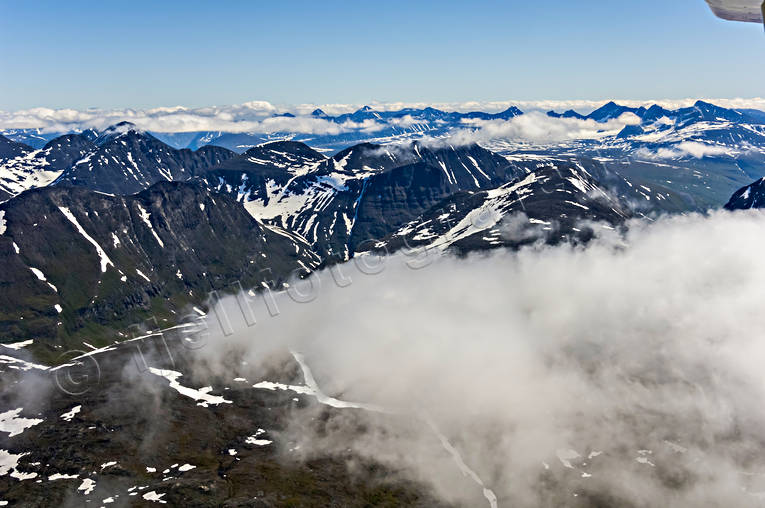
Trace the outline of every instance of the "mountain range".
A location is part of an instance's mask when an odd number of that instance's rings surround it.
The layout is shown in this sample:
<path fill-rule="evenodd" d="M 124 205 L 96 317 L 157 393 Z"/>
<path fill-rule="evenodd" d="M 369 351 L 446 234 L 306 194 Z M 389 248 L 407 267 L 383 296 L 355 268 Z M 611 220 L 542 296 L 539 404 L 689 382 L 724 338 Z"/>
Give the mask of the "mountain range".
<path fill-rule="evenodd" d="M 38 337 L 33 353 L 49 361 L 58 349 L 88 343 L 99 347 L 120 339 L 113 331 L 153 315 L 173 322 L 190 306 L 203 307 L 208 293 L 238 281 L 249 288 L 286 283 L 290 277 L 371 251 L 451 250 L 458 253 L 534 243 L 587 242 L 599 228 L 619 228 L 627 218 L 702 210 L 726 204 L 729 209 L 760 206 L 765 165 L 765 113 L 721 108 L 699 101 L 695 106 L 672 111 L 658 107 L 629 108 L 611 102 L 587 115 L 551 112 L 547 115 L 605 124 L 628 113 L 638 119 L 615 135 L 547 144 L 518 143 L 511 140 L 458 143 L 447 137 L 395 138 L 394 142 L 353 144 L 330 156 L 298 140 L 269 141 L 239 153 L 218 145 L 179 149 L 125 121 L 103 130 L 65 134 L 47 141 L 40 149 L 0 136 L 0 223 L 0 256 L 3 260 L 1 332 L 7 341 Z M 494 115 L 446 113 L 432 108 L 386 112 L 366 109 L 332 118 L 317 110 L 314 115 L 336 122 L 389 121 L 406 117 L 429 122 L 461 122 L 466 118 L 503 122 L 524 114 L 515 108 Z"/>
<path fill-rule="evenodd" d="M 121 139 L 96 153 L 81 139 L 82 153 L 74 162 L 88 161 L 60 176 L 73 184 L 82 178 L 100 181 L 101 191 L 119 193 L 121 189 L 113 189 L 101 168 L 118 160 L 122 171 L 129 175 L 135 168 L 136 157 L 148 158 L 139 165 L 142 171 L 159 156 L 160 160 L 147 176 L 136 174 L 132 186 L 135 193 L 142 182 L 168 178 L 177 179 L 180 166 L 184 168 L 188 177 L 196 176 L 203 167 L 232 157 L 232 153 L 207 147 L 211 145 L 241 153 L 270 141 L 283 140 L 302 141 L 321 153 L 335 153 L 358 144 L 403 144 L 418 140 L 426 144 L 429 139 L 447 140 L 457 131 L 469 137 L 475 133 L 480 144 L 498 154 L 515 160 L 589 158 L 607 166 L 609 170 L 649 190 L 635 191 L 636 203 L 668 212 L 699 211 L 724 204 L 734 190 L 762 176 L 765 163 L 765 113 L 757 110 L 724 108 L 699 100 L 693 106 L 674 110 L 655 105 L 648 107 L 629 107 L 610 102 L 586 115 L 571 111 L 546 113 L 551 118 L 587 122 L 571 127 L 574 131 L 584 126 L 593 133 L 583 138 L 573 137 L 560 139 L 490 138 L 480 138 L 482 122 L 507 123 L 526 115 L 515 107 L 499 113 L 464 113 L 443 111 L 433 108 L 407 108 L 396 111 L 379 111 L 366 107 L 344 115 L 330 116 L 318 109 L 308 117 L 339 126 L 352 125 L 348 130 L 333 134 L 305 134 L 298 132 L 219 132 L 215 131 L 171 133 L 145 132 L 126 124 L 112 127 L 99 134 L 89 130 L 79 133 L 89 141 L 102 144 L 124 129 L 153 137 L 154 155 L 125 145 L 130 139 Z M 66 164 L 50 162 L 43 152 L 31 153 L 43 149 L 58 134 L 19 129 L 0 132 L 8 138 L 0 143 L 0 197 L 16 194 L 27 187 L 47 184 Z M 630 119 L 621 130 L 614 131 L 610 122 L 621 117 Z M 31 146 L 10 148 L 10 141 L 29 142 Z M 183 149 L 197 150 L 204 147 L 204 152 L 176 152 Z M 131 151 L 133 163 L 125 155 Z M 550 126 L 540 125 L 542 132 Z"/>
<path fill-rule="evenodd" d="M 214 145 L 181 147 L 167 145 L 167 138 L 124 122 L 105 129 L 62 134 L 35 147 L 0 136 L 0 381 L 4 412 L 0 416 L 0 489 L 5 500 L 33 505 L 77 506 L 101 498 L 103 505 L 262 506 L 448 506 L 421 483 L 401 478 L 391 466 L 351 452 L 302 457 L 288 425 L 299 416 L 316 436 L 336 436 L 335 424 L 364 407 L 325 395 L 297 352 L 270 361 L 268 370 L 236 357 L 223 376 L 201 367 L 183 330 L 204 318 L 220 295 L 241 291 L 248 299 L 288 290 L 302 277 L 334 264 L 373 254 L 400 253 L 426 264 L 429 253 L 457 255 L 542 244 L 584 244 L 602 232 L 625 230 L 630 220 L 723 207 L 729 210 L 765 208 L 765 130 L 758 112 L 729 110 L 704 103 L 673 112 L 659 108 L 627 108 L 611 102 L 588 115 L 550 112 L 548 117 L 605 125 L 627 113 L 637 119 L 618 132 L 594 138 L 535 143 L 508 140 L 468 141 L 396 131 L 388 139 L 365 139 L 335 151 L 291 139 L 265 141 L 242 151 Z M 439 453 L 478 507 L 494 496 L 460 456 L 460 444 L 434 429 L 427 453 Z M 539 465 L 560 475 L 561 492 L 580 492 L 581 506 L 620 504 L 587 492 L 591 480 L 578 470 L 598 457 L 574 455 Z M 366 108 L 332 122 L 380 121 L 422 115 L 419 134 L 438 121 L 461 126 L 464 117 L 431 109 L 381 113 Z M 503 122 L 523 114 L 510 109 L 497 116 L 474 113 L 472 119 Z M 342 439 L 363 439 L 367 430 L 358 424 L 342 431 Z M 569 503 L 570 496 L 549 501 L 551 506 Z"/>

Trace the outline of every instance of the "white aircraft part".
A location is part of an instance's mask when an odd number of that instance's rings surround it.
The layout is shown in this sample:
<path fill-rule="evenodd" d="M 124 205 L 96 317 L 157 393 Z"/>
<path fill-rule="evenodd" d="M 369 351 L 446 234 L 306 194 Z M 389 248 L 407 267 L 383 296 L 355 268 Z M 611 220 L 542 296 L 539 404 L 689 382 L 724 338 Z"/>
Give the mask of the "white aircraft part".
<path fill-rule="evenodd" d="M 763 10 L 765 6 L 762 0 L 706 0 L 714 14 L 723 19 L 734 21 L 752 22 L 763 23 Z"/>

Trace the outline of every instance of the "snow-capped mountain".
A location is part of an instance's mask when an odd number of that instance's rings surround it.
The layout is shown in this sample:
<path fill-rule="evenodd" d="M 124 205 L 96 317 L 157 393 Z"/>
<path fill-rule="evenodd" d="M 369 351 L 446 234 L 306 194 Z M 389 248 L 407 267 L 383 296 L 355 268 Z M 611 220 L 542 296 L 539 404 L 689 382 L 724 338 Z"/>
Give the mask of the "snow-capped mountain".
<path fill-rule="evenodd" d="M 158 334 L 154 327 L 180 329 L 191 313 L 197 320 L 211 291 L 238 290 L 237 281 L 254 298 L 259 287 L 289 288 L 287 279 L 368 252 L 463 253 L 536 243 L 587 242 L 598 232 L 622 228 L 626 219 L 656 212 L 684 212 L 718 202 L 722 192 L 758 171 L 764 145 L 756 113 L 717 109 L 703 103 L 676 112 L 660 108 L 627 108 L 611 103 L 587 116 L 568 111 L 560 116 L 604 125 L 628 113 L 639 119 L 620 131 L 596 138 L 540 146 L 507 141 L 487 144 L 449 144 L 448 138 L 412 139 L 465 118 L 433 110 L 407 110 L 395 118 L 422 116 L 383 144 L 360 142 L 329 156 L 294 139 L 268 142 L 236 154 L 224 148 L 176 149 L 126 123 L 103 131 L 60 136 L 38 149 L 0 138 L 5 203 L 0 204 L 0 349 L 1 382 L 8 410 L 0 418 L 0 478 L 4 500 L 43 504 L 102 500 L 102 504 L 238 505 L 325 504 L 439 506 L 427 488 L 413 482 L 379 483 L 387 467 L 349 452 L 306 462 L 283 459 L 301 450 L 289 432 L 290 417 L 302 416 L 324 436 L 327 422 L 365 407 L 323 394 L 299 353 L 277 361 L 265 372 L 236 357 L 224 375 L 201 376 L 182 335 Z M 551 474 L 563 484 L 550 505 L 565 504 L 575 492 L 583 507 L 604 502 L 586 490 L 606 467 L 663 467 L 681 447 L 668 441 L 634 450 L 587 451 L 578 444 L 538 458 L 540 475 Z M 458 453 L 465 445 L 436 432 L 430 442 L 475 493 L 473 507 L 492 500 L 490 473 L 472 471 Z M 55 369 L 66 349 L 81 350 L 75 368 L 97 357 L 98 385 L 74 398 L 51 387 L 63 379 Z M 727 208 L 756 208 L 765 202 L 765 179 L 737 190 Z M 364 107 L 337 122 L 385 122 L 384 113 Z M 149 318 L 152 333 L 136 340 L 129 332 Z M 20 395 L 51 391 L 56 394 L 39 405 Z M 352 492 L 347 489 L 349 463 L 356 464 Z M 505 120 L 475 112 L 477 120 Z"/>
<path fill-rule="evenodd" d="M 729 210 L 739 210 L 757 208 L 765 208 L 765 178 L 762 178 L 746 186 L 741 188 L 732 195 L 725 208 Z"/>
<path fill-rule="evenodd" d="M 115 197 L 84 189 L 58 186 L 32 190 L 1 205 L 0 252 L 0 283 L 5 289 L 0 296 L 0 305 L 5 315 L 14 317 L 0 321 L 0 333 L 6 339 L 39 337 L 43 355 L 83 332 L 84 325 L 96 342 L 109 335 L 108 326 L 127 325 L 138 321 L 150 310 L 169 319 L 187 303 L 200 304 L 212 289 L 222 288 L 237 280 L 247 289 L 268 280 L 284 280 L 295 270 L 309 271 L 321 262 L 305 242 L 276 226 L 263 224 L 250 217 L 241 206 L 229 197 L 211 192 L 197 183 L 163 182 L 132 196 Z"/>
<path fill-rule="evenodd" d="M 613 229 L 633 215 L 624 202 L 613 195 L 596 180 L 582 165 L 562 162 L 544 163 L 528 174 L 494 189 L 459 192 L 440 202 L 415 219 L 405 224 L 394 233 L 380 242 L 368 245 L 366 250 L 383 250 L 390 253 L 402 249 L 451 249 L 461 252 L 490 249 L 500 246 L 516 248 L 523 245 L 540 241 L 553 244 L 565 241 L 588 241 L 598 228 Z"/>
<path fill-rule="evenodd" d="M 465 121 L 478 119 L 483 120 L 508 120 L 524 113 L 514 106 L 497 113 L 489 113 L 477 111 L 464 113 L 443 111 L 431 107 L 421 108 L 406 108 L 394 111 L 376 110 L 369 106 L 365 106 L 353 112 L 334 116 L 328 115 L 320 109 L 313 111 L 309 117 L 325 120 L 343 128 L 342 132 L 331 134 L 308 134 L 285 131 L 281 132 L 252 132 L 230 133 L 212 131 L 179 134 L 173 133 L 152 133 L 159 139 L 175 147 L 196 149 L 206 144 L 221 146 L 240 152 L 268 141 L 281 140 L 300 141 L 325 150 L 338 151 L 353 145 L 365 142 L 382 142 L 382 140 L 395 140 L 418 139 L 425 135 L 432 136 L 440 136 L 452 129 L 462 127 Z M 277 116 L 293 117 L 290 113 Z"/>
<path fill-rule="evenodd" d="M 41 129 L 4 129 L 0 134 L 13 141 L 24 144 L 34 149 L 39 149 L 44 147 L 49 141 L 66 133 L 62 132 L 48 132 Z"/>
<path fill-rule="evenodd" d="M 545 158 L 587 158 L 599 161 L 634 184 L 651 189 L 642 200 L 644 206 L 670 212 L 706 209 L 723 205 L 734 190 L 765 174 L 765 112 L 724 108 L 701 101 L 690 107 L 671 110 L 657 105 L 634 108 L 610 102 L 586 115 L 570 110 L 563 113 L 549 112 L 549 116 L 590 122 L 586 128 L 598 132 L 585 138 L 545 142 L 520 139 L 482 138 L 482 146 L 512 159 Z M 318 152 L 336 152 L 367 141 L 376 144 L 404 143 L 431 137 L 445 142 L 452 133 L 480 129 L 481 121 L 511 121 L 525 114 L 516 108 L 493 114 L 479 112 L 463 113 L 442 111 L 434 108 L 407 108 L 396 111 L 379 111 L 365 107 L 351 113 L 333 116 L 316 109 L 309 117 L 338 125 L 340 132 L 323 134 L 303 134 L 296 132 L 227 133 L 223 132 L 139 133 L 144 138 L 151 136 L 174 147 L 160 145 L 133 150 L 117 146 L 139 130 L 128 124 L 112 127 L 101 133 L 82 132 L 82 136 L 103 144 L 112 144 L 90 158 L 86 155 L 77 160 L 81 167 L 70 168 L 63 180 L 73 184 L 84 179 L 86 185 L 107 192 L 135 192 L 148 181 L 189 178 L 189 173 L 200 174 L 207 163 L 225 160 L 231 155 L 225 152 L 205 153 L 177 153 L 171 151 L 182 148 L 198 149 L 208 144 L 230 148 L 240 153 L 270 141 L 288 140 L 305 142 Z M 107 191 L 110 170 L 133 183 Z M 48 181 L 50 174 L 38 180 L 15 176 L 18 189 Z M 615 119 L 629 117 L 630 121 L 620 130 L 610 130 Z M 19 158 L 14 164 L 16 174 L 22 166 L 28 174 L 30 164 Z M 677 200 L 662 200 L 657 194 L 675 193 Z M 20 132 L 15 130 L 10 139 L 19 139 Z M 135 165 L 148 174 L 136 173 Z M 132 163 L 126 156 L 131 151 Z"/>
<path fill-rule="evenodd" d="M 703 101 L 698 101 L 691 107 L 669 110 L 656 105 L 646 108 L 630 108 L 610 102 L 587 116 L 570 111 L 562 114 L 550 112 L 550 116 L 582 119 L 604 124 L 604 133 L 593 138 L 539 143 L 498 139 L 489 141 L 484 146 L 509 157 L 547 157 L 586 158 L 598 161 L 612 172 L 625 178 L 636 188 L 641 188 L 646 192 L 636 201 L 645 207 L 668 212 L 697 210 L 701 211 L 722 206 L 734 190 L 765 175 L 765 115 L 760 111 L 723 108 Z M 626 114 L 633 115 L 633 121 L 618 132 L 609 133 L 606 129 L 607 122 Z M 659 195 L 673 194 L 674 199 L 662 199 Z"/>
<path fill-rule="evenodd" d="M 7 200 L 0 208 L 0 247 L 5 241 L 8 281 L 24 298 L 6 297 L 9 308 L 35 312 L 6 330 L 10 338 L 34 332 L 35 336 L 70 337 L 85 320 L 108 326 L 145 307 L 154 295 L 202 291 L 202 274 L 224 273 L 241 276 L 241 251 L 267 255 L 257 269 L 274 267 L 280 277 L 296 268 L 311 270 L 322 264 L 346 260 L 369 249 L 419 247 L 464 251 L 518 246 L 540 239 L 549 242 L 588 240 L 592 227 L 615 227 L 634 214 L 686 211 L 720 205 L 720 195 L 757 179 L 765 148 L 762 119 L 752 112 L 728 110 L 700 102 L 693 107 L 674 111 L 658 108 L 627 108 L 611 103 L 592 113 L 587 121 L 607 125 L 615 116 L 636 115 L 630 131 L 546 146 L 491 141 L 498 152 L 476 144 L 449 144 L 448 137 L 386 144 L 360 143 L 328 157 L 302 142 L 272 141 L 238 154 L 221 147 L 177 150 L 126 122 L 107 129 L 58 137 L 39 150 L 0 137 L 3 195 Z M 428 121 L 449 120 L 450 115 L 431 108 L 384 113 L 365 108 L 340 121 L 356 121 L 426 115 Z M 755 202 L 756 185 L 738 192 L 733 198 Z M 82 271 L 73 280 L 61 274 L 72 266 Z M 289 263 L 270 262 L 271 248 Z M 268 236 L 267 245 L 249 243 Z M 503 115 L 513 119 L 519 111 L 506 111 Z M 211 222 L 206 214 L 225 214 Z M 106 317 L 106 308 L 121 310 Z M 60 208 L 70 209 L 74 222 Z M 195 233 L 198 222 L 205 235 Z"/>
<path fill-rule="evenodd" d="M 459 147 L 449 146 L 428 146 L 417 143 L 389 146 L 362 144 L 346 149 L 327 159 L 300 143 L 272 144 L 261 146 L 256 158 L 251 151 L 208 172 L 202 179 L 215 191 L 227 193 L 241 202 L 254 217 L 280 226 L 305 238 L 323 258 L 330 256 L 346 259 L 352 256 L 357 244 L 373 239 L 383 238 L 446 197 L 462 190 L 494 188 L 531 170 L 526 164 L 513 163 L 476 145 Z M 298 154 L 311 154 L 309 159 L 292 155 L 293 163 L 264 172 L 260 165 L 288 147 Z"/>
<path fill-rule="evenodd" d="M 33 149 L 23 144 L 10 141 L 5 138 L 0 137 L 0 200 L 5 200 L 30 188 L 43 187 L 55 181 L 67 167 L 95 148 L 93 144 L 81 135 L 63 135 L 49 142 L 41 149 Z"/>
<path fill-rule="evenodd" d="M 84 187 L 102 192 L 116 194 L 131 194 L 142 190 L 159 181 L 181 181 L 190 179 L 208 168 L 216 165 L 235 155 L 224 148 L 208 146 L 195 151 L 187 149 L 177 150 L 170 147 L 131 124 L 124 122 L 107 129 L 99 134 L 95 141 L 96 148 L 67 168 L 56 181 L 57 185 L 63 184 Z"/>
<path fill-rule="evenodd" d="M 302 143 L 287 141 L 278 141 L 264 144 L 253 148 L 240 155 L 229 159 L 205 172 L 200 176 L 210 187 L 233 196 L 239 201 L 249 201 L 259 196 L 267 197 L 270 189 L 287 185 L 292 178 L 315 171 L 322 162 L 326 160 L 325 156 Z"/>
<path fill-rule="evenodd" d="M 220 147 L 207 146 L 195 151 L 187 149 L 177 150 L 165 144 L 126 121 L 110 127 L 99 133 L 92 131 L 60 136 L 50 141 L 40 150 L 3 138 L 0 142 L 0 199 L 6 199 L 31 188 L 42 187 L 50 184 L 76 186 L 118 195 L 138 192 L 159 181 L 182 181 L 190 179 L 207 169 L 235 156 L 233 152 Z"/>

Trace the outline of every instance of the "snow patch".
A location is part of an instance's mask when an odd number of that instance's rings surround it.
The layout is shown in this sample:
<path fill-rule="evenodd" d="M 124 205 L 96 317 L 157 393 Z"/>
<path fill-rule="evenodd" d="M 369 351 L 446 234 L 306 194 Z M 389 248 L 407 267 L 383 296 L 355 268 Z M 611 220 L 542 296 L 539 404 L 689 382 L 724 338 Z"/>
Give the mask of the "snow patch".
<path fill-rule="evenodd" d="M 12 470 L 17 467 L 19 459 L 29 453 L 15 454 L 11 454 L 8 450 L 0 449 L 0 476 L 5 476 Z"/>
<path fill-rule="evenodd" d="M 185 396 L 200 401 L 197 405 L 207 408 L 209 404 L 216 405 L 224 403 L 230 404 L 232 402 L 222 397 L 210 394 L 212 387 L 206 387 L 199 390 L 184 386 L 178 382 L 178 378 L 183 377 L 182 373 L 176 371 L 153 368 L 149 371 L 156 375 L 166 378 L 170 383 L 170 387 Z"/>
<path fill-rule="evenodd" d="M 77 479 L 78 475 L 63 474 L 59 473 L 55 473 L 55 474 L 49 476 L 47 480 L 52 481 L 64 479 Z"/>
<path fill-rule="evenodd" d="M 80 485 L 77 490 L 79 491 L 83 491 L 83 495 L 88 495 L 94 490 L 96 483 L 93 479 L 85 478 Z"/>
<path fill-rule="evenodd" d="M 166 495 L 163 493 L 159 494 L 155 491 L 151 491 L 146 493 L 142 496 L 145 500 L 149 501 L 158 502 L 166 505 L 166 501 L 161 500 L 161 498 Z"/>
<path fill-rule="evenodd" d="M 7 411 L 3 413 L 0 413 L 0 432 L 5 432 L 9 434 L 8 437 L 12 437 L 20 434 L 25 430 L 42 422 L 42 419 L 32 419 L 20 417 L 19 415 L 23 408 L 18 408 L 16 409 Z"/>
<path fill-rule="evenodd" d="M 60 417 L 66 421 L 69 422 L 74 418 L 74 416 L 80 412 L 82 407 L 81 405 L 78 405 L 73 407 L 70 411 L 63 414 Z"/>
<path fill-rule="evenodd" d="M 153 235 L 155 239 L 162 248 L 164 248 L 164 244 L 154 229 L 152 225 L 150 219 L 152 214 L 148 212 L 137 202 L 137 206 L 139 210 L 139 216 L 149 229 Z"/>
<path fill-rule="evenodd" d="M 30 345 L 33 344 L 34 340 L 32 339 L 14 343 L 6 344 L 2 344 L 4 347 L 15 350 L 18 350 L 25 347 Z"/>
<path fill-rule="evenodd" d="M 113 263 L 98 243 L 91 237 L 84 230 L 70 210 L 66 207 L 58 207 L 62 213 L 75 227 L 82 236 L 95 247 L 97 253 L 100 259 L 101 269 L 102 273 L 106 272 L 106 267 L 109 265 L 114 266 Z"/>
<path fill-rule="evenodd" d="M 0 355 L 0 364 L 5 364 L 9 365 L 9 368 L 26 371 L 31 369 L 48 370 L 48 367 L 43 365 L 35 364 L 9 356 L 5 355 Z"/>

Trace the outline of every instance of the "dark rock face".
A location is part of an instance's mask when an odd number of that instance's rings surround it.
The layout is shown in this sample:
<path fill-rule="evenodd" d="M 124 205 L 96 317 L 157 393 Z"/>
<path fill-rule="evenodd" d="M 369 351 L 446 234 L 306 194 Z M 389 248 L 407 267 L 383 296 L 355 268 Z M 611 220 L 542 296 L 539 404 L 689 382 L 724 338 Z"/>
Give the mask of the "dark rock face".
<path fill-rule="evenodd" d="M 590 240 L 598 228 L 615 228 L 632 216 L 632 212 L 600 185 L 596 179 L 582 167 L 575 164 L 560 162 L 547 165 L 519 179 L 488 191 L 469 191 L 456 193 L 441 201 L 382 241 L 367 245 L 365 250 L 384 250 L 391 253 L 401 249 L 431 248 L 438 250 L 450 249 L 459 253 L 503 247 L 515 248 L 540 241 L 551 244 L 567 241 L 580 242 Z"/>
<path fill-rule="evenodd" d="M 108 334 L 107 328 L 117 325 L 126 326 L 152 314 L 170 319 L 188 303 L 200 304 L 212 289 L 224 289 L 237 280 L 246 288 L 271 280 L 285 280 L 294 270 L 314 267 L 320 262 L 307 245 L 288 233 L 255 221 L 237 203 L 226 196 L 211 193 L 204 186 L 166 181 L 130 197 L 114 197 L 78 188 L 54 187 L 29 191 L 0 206 L 7 229 L 0 237 L 0 288 L 0 332 L 6 341 L 36 337 L 49 349 L 73 336 L 92 333 L 96 342 Z"/>
<path fill-rule="evenodd" d="M 54 139 L 47 143 L 42 150 L 42 154 L 52 170 L 57 170 L 61 171 L 73 165 L 88 153 L 96 149 L 96 145 L 87 136 L 79 134 L 69 134 Z"/>
<path fill-rule="evenodd" d="M 205 183 L 216 191 L 225 192 L 242 201 L 253 215 L 297 233 L 307 240 L 322 258 L 349 259 L 358 244 L 372 238 L 381 238 L 395 231 L 404 223 L 416 217 L 447 196 L 466 189 L 487 189 L 496 187 L 525 173 L 530 165 L 511 163 L 506 159 L 478 146 L 427 146 L 416 143 L 405 145 L 383 146 L 366 143 L 347 148 L 327 160 L 315 156 L 307 160 L 298 156 L 305 151 L 304 145 L 294 143 L 287 148 L 299 150 L 291 159 L 299 161 L 297 166 L 277 167 L 267 171 L 258 167 L 258 161 L 267 156 L 232 159 L 204 176 Z M 235 165 L 241 169 L 226 169 Z M 273 150 L 271 143 L 264 147 Z"/>
<path fill-rule="evenodd" d="M 199 177 L 210 188 L 230 195 L 240 201 L 245 202 L 255 199 L 269 200 L 269 190 L 283 187 L 293 178 L 316 170 L 321 162 L 327 158 L 303 143 L 287 141 L 278 141 L 255 147 L 238 156 L 230 158 L 206 171 Z"/>
<path fill-rule="evenodd" d="M 13 141 L 0 134 L 0 159 L 8 159 L 17 157 L 29 152 L 33 151 L 33 148 L 23 143 Z"/>
<path fill-rule="evenodd" d="M 382 238 L 393 232 L 402 225 L 412 220 L 448 196 L 458 192 L 477 189 L 491 189 L 525 174 L 524 168 L 510 164 L 506 159 L 476 145 L 471 146 L 438 148 L 416 147 L 420 159 L 413 163 L 397 167 L 369 178 L 365 191 L 359 202 L 350 243 L 354 249 L 359 243 Z"/>
<path fill-rule="evenodd" d="M 123 123 L 108 129 L 96 139 L 96 149 L 64 171 L 55 183 L 81 187 L 118 195 L 133 194 L 161 181 L 182 181 L 187 180 L 236 155 L 232 151 L 218 147 L 203 147 L 196 151 L 186 149 L 178 150 L 172 148 L 150 135 L 139 131 L 129 124 Z"/>
<path fill-rule="evenodd" d="M 757 208 L 765 208 L 765 178 L 762 178 L 740 189 L 733 194 L 724 208 L 728 210 L 739 210 Z"/>
<path fill-rule="evenodd" d="M 234 152 L 218 147 L 207 146 L 195 151 L 173 149 L 149 135 L 141 132 L 127 122 L 112 127 L 99 134 L 92 131 L 60 136 L 48 142 L 43 148 L 35 150 L 22 144 L 10 141 L 5 138 L 0 139 L 0 199 L 7 199 L 28 189 L 45 186 L 50 184 L 76 186 L 118 195 L 136 193 L 159 181 L 185 181 L 234 156 Z"/>
<path fill-rule="evenodd" d="M 529 223 L 520 229 L 542 230 L 547 242 L 584 238 L 576 225 L 584 219 L 614 225 L 630 215 L 620 200 L 604 189 L 618 188 L 617 196 L 630 196 L 631 185 L 594 162 L 586 167 L 575 161 L 509 160 L 477 145 L 453 146 L 448 144 L 356 145 L 327 158 L 304 144 L 286 141 L 265 144 L 219 162 L 218 149 L 174 150 L 125 124 L 102 132 L 94 142 L 82 135 L 61 136 L 40 151 L 47 167 L 71 165 L 52 186 L 23 193 L 0 207 L 5 231 L 0 237 L 0 255 L 3 263 L 0 328 L 9 341 L 32 337 L 47 338 L 48 350 L 88 333 L 103 343 L 113 327 L 125 327 L 153 313 L 171 321 L 188 302 L 199 305 L 211 289 L 219 289 L 236 279 L 251 288 L 267 279 L 263 270 L 271 270 L 270 279 L 283 280 L 296 269 L 310 270 L 324 263 L 344 261 L 380 242 L 393 251 L 404 246 L 438 245 L 462 251 L 524 244 L 506 235 L 500 220 L 523 211 Z M 114 196 L 102 193 L 108 189 L 125 193 L 157 179 L 192 177 L 195 171 L 200 174 L 189 183 L 161 182 L 133 196 Z M 139 158 L 144 156 L 167 162 L 194 156 L 199 165 L 177 165 L 175 175 Z M 488 213 L 494 222 L 487 227 L 453 229 L 476 214 Z"/>

